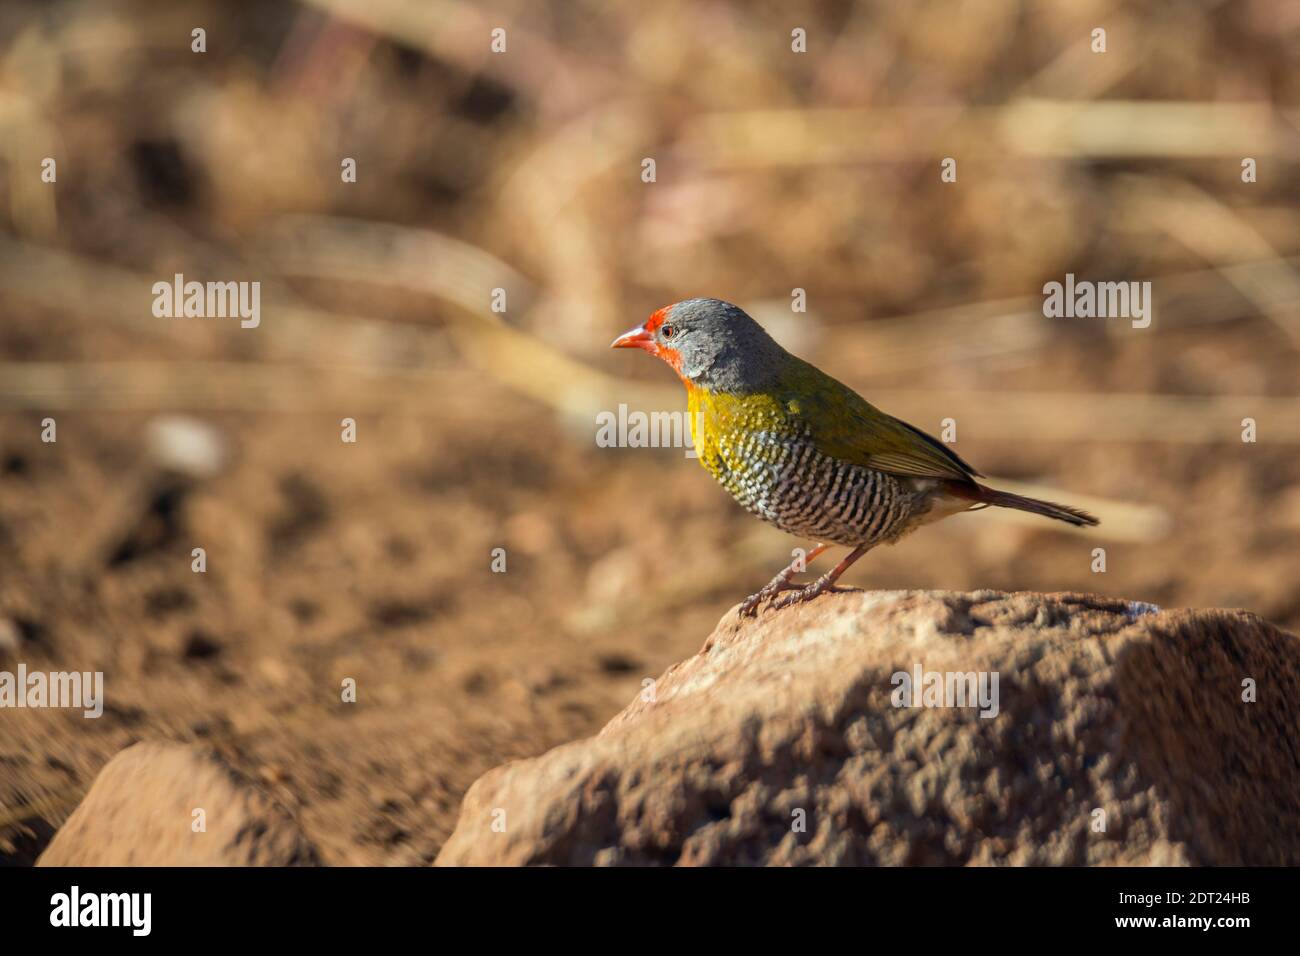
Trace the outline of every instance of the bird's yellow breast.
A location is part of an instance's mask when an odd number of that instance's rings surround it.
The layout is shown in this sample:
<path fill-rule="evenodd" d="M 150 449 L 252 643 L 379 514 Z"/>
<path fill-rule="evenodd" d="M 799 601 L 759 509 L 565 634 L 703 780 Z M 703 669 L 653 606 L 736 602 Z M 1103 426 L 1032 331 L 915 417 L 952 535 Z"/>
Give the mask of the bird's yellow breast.
<path fill-rule="evenodd" d="M 726 486 L 729 476 L 748 467 L 747 456 L 752 456 L 755 450 L 750 438 L 756 434 L 778 437 L 793 438 L 795 429 L 790 412 L 777 397 L 764 394 L 738 395 L 713 392 L 700 388 L 689 388 L 688 393 L 688 407 L 693 445 L 701 464 Z"/>

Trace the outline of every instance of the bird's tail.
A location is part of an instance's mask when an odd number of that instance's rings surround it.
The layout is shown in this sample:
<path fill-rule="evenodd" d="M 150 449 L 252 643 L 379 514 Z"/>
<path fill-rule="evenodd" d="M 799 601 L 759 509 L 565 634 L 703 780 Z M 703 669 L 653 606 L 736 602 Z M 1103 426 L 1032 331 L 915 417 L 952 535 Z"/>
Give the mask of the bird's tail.
<path fill-rule="evenodd" d="M 1019 510 L 1040 515 L 1058 520 L 1077 526 L 1097 526 L 1100 520 L 1085 511 L 1056 503 L 1014 494 L 971 482 L 962 484 L 958 487 L 948 487 L 953 494 L 982 504 Z"/>

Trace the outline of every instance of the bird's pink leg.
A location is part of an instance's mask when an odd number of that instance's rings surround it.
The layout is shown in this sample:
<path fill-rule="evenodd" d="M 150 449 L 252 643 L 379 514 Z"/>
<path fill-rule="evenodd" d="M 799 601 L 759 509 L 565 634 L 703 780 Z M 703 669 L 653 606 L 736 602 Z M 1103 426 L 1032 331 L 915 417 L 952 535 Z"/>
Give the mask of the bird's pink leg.
<path fill-rule="evenodd" d="M 787 595 L 774 603 L 774 608 L 781 608 L 813 599 L 821 594 L 835 589 L 835 583 L 844 572 L 870 549 L 870 545 L 863 545 L 854 549 L 831 570 L 819 578 L 816 582 L 798 590 L 793 594 Z"/>
<path fill-rule="evenodd" d="M 738 612 L 739 616 L 752 615 L 759 604 L 783 591 L 799 587 L 790 583 L 790 577 L 805 568 L 808 564 L 831 546 L 818 543 L 801 559 L 797 559 L 775 576 L 769 584 L 747 598 L 741 605 Z"/>

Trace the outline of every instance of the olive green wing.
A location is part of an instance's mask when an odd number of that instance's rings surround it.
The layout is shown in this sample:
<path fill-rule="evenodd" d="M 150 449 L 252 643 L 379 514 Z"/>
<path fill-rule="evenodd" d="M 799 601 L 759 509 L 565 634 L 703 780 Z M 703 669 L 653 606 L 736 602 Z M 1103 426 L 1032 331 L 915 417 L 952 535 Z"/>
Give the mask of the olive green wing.
<path fill-rule="evenodd" d="M 783 389 L 787 414 L 807 425 L 819 450 L 835 458 L 899 476 L 969 481 L 982 475 L 943 443 L 911 425 L 872 406 L 851 389 L 807 363 L 798 361 Z"/>

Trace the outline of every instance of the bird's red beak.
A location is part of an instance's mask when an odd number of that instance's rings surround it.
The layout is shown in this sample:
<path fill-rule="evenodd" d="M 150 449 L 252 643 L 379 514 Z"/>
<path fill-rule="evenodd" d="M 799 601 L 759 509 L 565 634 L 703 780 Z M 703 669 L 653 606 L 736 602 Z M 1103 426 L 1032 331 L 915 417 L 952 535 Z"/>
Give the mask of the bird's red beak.
<path fill-rule="evenodd" d="M 647 329 L 645 325 L 641 325 L 630 330 L 617 337 L 611 344 L 611 348 L 639 348 L 656 355 L 658 352 L 653 333 Z"/>
<path fill-rule="evenodd" d="M 656 336 L 660 329 L 671 313 L 673 306 L 667 306 L 656 311 L 641 325 L 622 334 L 611 343 L 611 348 L 639 348 L 667 363 L 690 388 L 691 384 L 682 374 L 682 356 L 673 345 L 665 344 L 661 345 Z"/>

